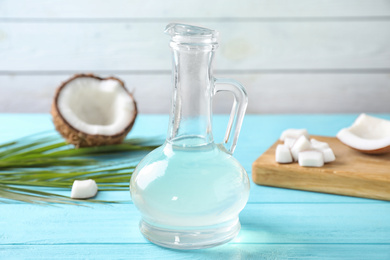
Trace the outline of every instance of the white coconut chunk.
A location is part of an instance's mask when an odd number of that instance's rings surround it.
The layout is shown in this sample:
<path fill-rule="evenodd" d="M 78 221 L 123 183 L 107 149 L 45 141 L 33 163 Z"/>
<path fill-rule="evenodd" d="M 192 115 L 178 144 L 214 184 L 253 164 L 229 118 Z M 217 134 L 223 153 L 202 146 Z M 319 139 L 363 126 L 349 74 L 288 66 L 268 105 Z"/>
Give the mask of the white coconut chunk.
<path fill-rule="evenodd" d="M 58 107 L 65 120 L 73 127 L 88 134 L 95 135 L 114 135 L 119 133 L 129 125 L 134 119 L 134 114 L 135 106 L 133 100 L 125 89 L 120 84 L 117 80 L 110 79 L 108 80 L 101 80 L 89 77 L 81 77 L 75 79 L 67 84 L 63 89 L 58 98 Z"/>
<path fill-rule="evenodd" d="M 298 139 L 294 138 L 286 137 L 284 140 L 284 145 L 285 145 L 290 148 L 292 148 L 292 147 L 296 141 Z"/>
<path fill-rule="evenodd" d="M 298 162 L 300 166 L 309 167 L 322 167 L 324 164 L 323 152 L 316 151 L 312 150 L 314 151 L 305 151 L 299 152 L 298 161 Z"/>
<path fill-rule="evenodd" d="M 91 179 L 87 179 L 89 180 L 75 180 L 72 187 L 71 194 L 71 198 L 76 199 L 85 199 L 90 198 L 96 196 L 98 189 L 98 187 L 95 181 Z"/>
<path fill-rule="evenodd" d="M 290 150 L 287 146 L 280 144 L 276 146 L 275 158 L 276 162 L 281 163 L 289 163 L 293 162 L 292 156 Z"/>
<path fill-rule="evenodd" d="M 308 139 L 310 138 L 308 131 L 305 129 L 285 129 L 287 130 L 283 131 L 280 137 L 280 140 L 283 141 L 284 141 L 287 137 L 296 139 L 303 135 Z"/>
<path fill-rule="evenodd" d="M 369 116 L 365 114 L 361 114 L 349 128 L 344 128 L 338 132 L 337 137 L 340 141 L 349 146 L 363 152 L 374 153 L 380 153 L 383 151 L 388 151 L 390 147 L 390 120 L 387 120 L 375 117 Z"/>
<path fill-rule="evenodd" d="M 293 157 L 294 161 L 297 161 L 299 152 L 312 149 L 312 147 L 310 141 L 303 135 L 301 135 L 296 141 L 291 149 L 291 153 Z"/>
<path fill-rule="evenodd" d="M 328 143 L 319 141 L 315 139 L 311 139 L 310 141 L 313 149 L 321 151 L 325 149 L 329 148 L 329 144 Z"/>
<path fill-rule="evenodd" d="M 335 161 L 336 158 L 335 157 L 333 150 L 330 148 L 326 148 L 321 151 L 323 154 L 324 162 L 326 163 L 330 162 Z"/>

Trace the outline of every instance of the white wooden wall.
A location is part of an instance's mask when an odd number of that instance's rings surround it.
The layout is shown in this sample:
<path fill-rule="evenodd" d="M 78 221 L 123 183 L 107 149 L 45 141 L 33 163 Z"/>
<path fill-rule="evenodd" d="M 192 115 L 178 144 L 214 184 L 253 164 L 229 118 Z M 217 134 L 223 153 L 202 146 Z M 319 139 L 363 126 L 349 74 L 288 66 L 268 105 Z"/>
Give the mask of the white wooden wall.
<path fill-rule="evenodd" d="M 130 90 L 134 92 L 141 113 L 165 113 L 169 112 L 171 90 L 169 37 L 163 34 L 164 26 L 171 22 L 181 22 L 194 24 L 219 30 L 221 36 L 214 66 L 215 75 L 237 79 L 246 86 L 249 97 L 248 113 L 309 113 L 390 112 L 390 0 L 195 0 L 108 0 L 35 0 L 0 0 L 0 112 L 48 112 L 55 88 L 74 73 L 88 72 L 103 76 L 113 75 L 123 79 Z M 215 112 L 229 112 L 231 99 L 223 94 L 215 99 Z"/>

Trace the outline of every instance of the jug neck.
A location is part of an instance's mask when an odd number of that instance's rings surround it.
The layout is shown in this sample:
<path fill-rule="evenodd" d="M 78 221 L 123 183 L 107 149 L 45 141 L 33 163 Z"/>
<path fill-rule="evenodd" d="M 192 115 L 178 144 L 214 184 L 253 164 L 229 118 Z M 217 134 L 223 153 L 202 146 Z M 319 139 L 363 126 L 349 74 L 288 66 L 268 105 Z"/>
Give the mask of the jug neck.
<path fill-rule="evenodd" d="M 188 40 L 183 42 L 183 38 L 176 42 L 173 36 L 170 44 L 172 51 L 172 61 L 173 65 L 172 76 L 173 87 L 172 106 L 171 110 L 167 141 L 175 145 L 182 146 L 197 146 L 206 145 L 213 142 L 211 114 L 212 104 L 212 97 L 214 84 L 212 74 L 212 66 L 213 55 L 216 44 L 208 42 L 191 42 L 191 37 L 187 36 Z M 195 37 L 195 41 L 200 39 Z"/>

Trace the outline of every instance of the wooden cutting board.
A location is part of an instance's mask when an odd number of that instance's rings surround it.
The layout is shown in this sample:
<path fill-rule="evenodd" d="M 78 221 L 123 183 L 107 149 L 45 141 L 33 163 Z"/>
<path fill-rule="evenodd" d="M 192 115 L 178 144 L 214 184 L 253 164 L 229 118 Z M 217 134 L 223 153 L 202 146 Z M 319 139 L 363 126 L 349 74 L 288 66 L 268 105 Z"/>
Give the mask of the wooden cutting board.
<path fill-rule="evenodd" d="M 275 152 L 276 146 L 282 142 L 278 141 L 274 144 L 252 164 L 252 179 L 256 184 L 286 188 L 328 193 L 360 197 L 384 200 L 390 200 L 390 153 L 382 155 L 369 155 L 361 153 L 350 148 L 342 143 L 335 137 L 311 136 L 317 140 L 327 142 L 334 151 L 336 158 L 334 162 L 328 163 L 319 168 L 311 167 L 300 167 L 297 162 L 289 164 L 280 164 L 275 161 Z"/>

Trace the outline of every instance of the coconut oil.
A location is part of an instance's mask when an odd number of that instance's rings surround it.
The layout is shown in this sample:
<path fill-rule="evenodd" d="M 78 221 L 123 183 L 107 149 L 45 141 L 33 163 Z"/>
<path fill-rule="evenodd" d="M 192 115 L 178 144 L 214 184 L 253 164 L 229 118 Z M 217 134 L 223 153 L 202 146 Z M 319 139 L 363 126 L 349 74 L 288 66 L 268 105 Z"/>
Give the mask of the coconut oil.
<path fill-rule="evenodd" d="M 177 146 L 167 141 L 164 145 L 153 151 L 141 161 L 137 169 L 141 169 L 142 173 L 136 170 L 133 174 L 130 189 L 133 201 L 143 216 L 141 227 L 148 238 L 153 240 L 153 235 L 147 234 L 154 231 L 150 227 L 172 234 L 176 234 L 176 239 L 182 240 L 175 242 L 191 243 L 191 235 L 206 231 L 209 235 L 214 231 L 225 224 L 225 228 L 239 231 L 238 215 L 247 202 L 249 193 L 249 180 L 245 170 L 233 156 L 213 143 L 197 146 L 187 147 Z M 202 240 L 209 239 L 218 241 L 218 237 L 213 238 L 206 235 Z M 175 235 L 169 239 L 174 244 Z M 230 239 L 235 236 L 237 232 L 233 232 Z M 188 139 L 197 139 L 197 137 L 188 137 Z M 181 140 L 184 141 L 193 142 L 193 140 Z"/>

